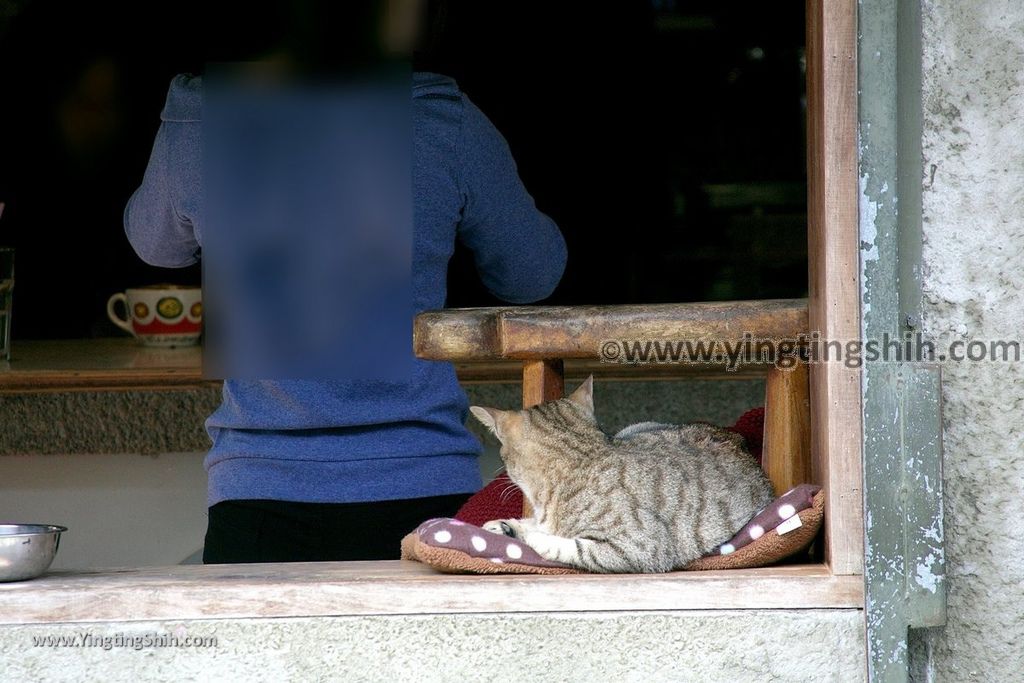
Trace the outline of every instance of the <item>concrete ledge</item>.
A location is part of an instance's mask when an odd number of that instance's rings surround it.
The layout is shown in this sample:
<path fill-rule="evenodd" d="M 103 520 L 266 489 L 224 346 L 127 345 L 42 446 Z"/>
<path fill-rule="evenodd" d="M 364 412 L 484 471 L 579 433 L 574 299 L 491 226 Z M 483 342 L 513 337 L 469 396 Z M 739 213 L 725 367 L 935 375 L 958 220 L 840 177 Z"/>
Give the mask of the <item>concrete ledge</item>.
<path fill-rule="evenodd" d="M 857 683 L 864 680 L 864 621 L 860 610 L 750 611 L 693 611 L 565 614 L 436 615 L 281 619 L 232 619 L 216 621 L 153 621 L 96 625 L 0 626 L 0 651 L 5 652 L 4 676 L 9 680 L 95 680 L 112 681 L 167 680 L 286 681 L 481 681 L 485 680 L 572 681 L 645 681 L 802 682 L 839 681 Z M 145 638 L 215 638 L 207 647 L 132 647 Z M 45 646 L 46 637 L 92 642 L 89 647 Z"/>

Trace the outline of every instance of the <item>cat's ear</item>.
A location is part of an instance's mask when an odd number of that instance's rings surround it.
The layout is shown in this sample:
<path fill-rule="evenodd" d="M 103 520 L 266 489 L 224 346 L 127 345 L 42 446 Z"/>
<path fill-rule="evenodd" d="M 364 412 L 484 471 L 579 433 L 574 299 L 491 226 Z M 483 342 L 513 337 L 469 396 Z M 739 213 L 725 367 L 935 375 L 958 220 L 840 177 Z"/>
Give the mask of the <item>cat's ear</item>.
<path fill-rule="evenodd" d="M 480 422 L 500 440 L 502 440 L 503 425 L 505 424 L 507 411 L 478 406 L 470 406 L 469 410 Z"/>
<path fill-rule="evenodd" d="M 593 375 L 590 375 L 569 397 L 570 400 L 589 411 L 592 415 L 594 411 L 593 394 Z"/>

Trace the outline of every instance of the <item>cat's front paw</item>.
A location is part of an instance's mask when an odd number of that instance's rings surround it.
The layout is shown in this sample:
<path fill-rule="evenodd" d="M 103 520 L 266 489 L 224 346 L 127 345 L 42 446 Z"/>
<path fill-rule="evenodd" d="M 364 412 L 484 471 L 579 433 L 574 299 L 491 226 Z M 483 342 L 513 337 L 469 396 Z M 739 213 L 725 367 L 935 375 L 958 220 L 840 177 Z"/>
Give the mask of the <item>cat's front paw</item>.
<path fill-rule="evenodd" d="M 520 526 L 517 520 L 493 520 L 485 523 L 482 528 L 487 531 L 515 538 L 521 537 Z"/>

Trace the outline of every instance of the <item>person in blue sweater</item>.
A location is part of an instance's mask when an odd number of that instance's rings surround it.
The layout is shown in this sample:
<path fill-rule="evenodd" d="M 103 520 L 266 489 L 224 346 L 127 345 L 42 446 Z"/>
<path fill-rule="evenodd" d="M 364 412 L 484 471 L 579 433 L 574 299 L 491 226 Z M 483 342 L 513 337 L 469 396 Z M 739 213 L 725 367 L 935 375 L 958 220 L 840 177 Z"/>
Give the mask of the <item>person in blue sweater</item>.
<path fill-rule="evenodd" d="M 400 538 L 426 518 L 453 515 L 470 494 L 481 488 L 478 460 L 481 444 L 464 426 L 469 406 L 450 363 L 416 360 L 411 379 L 402 382 L 366 380 L 224 380 L 222 405 L 205 421 L 212 445 L 204 463 L 208 476 L 209 519 L 203 558 L 206 563 L 384 559 L 398 558 Z M 521 181 L 507 141 L 450 77 L 416 71 L 411 86 L 413 128 L 413 210 L 412 291 L 414 312 L 445 307 L 446 269 L 458 239 L 472 251 L 482 281 L 493 295 L 517 305 L 547 298 L 558 284 L 566 263 L 566 246 L 558 226 L 538 209 Z M 202 78 L 179 74 L 171 83 L 149 163 L 141 184 L 128 201 L 124 215 L 125 233 L 138 255 L 150 265 L 183 268 L 201 259 L 204 231 L 200 179 Z"/>

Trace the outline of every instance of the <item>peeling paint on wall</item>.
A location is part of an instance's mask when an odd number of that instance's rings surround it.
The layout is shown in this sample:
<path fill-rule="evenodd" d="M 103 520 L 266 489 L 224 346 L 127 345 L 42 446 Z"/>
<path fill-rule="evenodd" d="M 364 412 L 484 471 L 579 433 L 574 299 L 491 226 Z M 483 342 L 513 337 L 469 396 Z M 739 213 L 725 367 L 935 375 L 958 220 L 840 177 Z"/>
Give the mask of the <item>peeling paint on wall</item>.
<path fill-rule="evenodd" d="M 936 557 L 934 553 L 929 553 L 923 562 L 917 564 L 914 579 L 917 584 L 923 588 L 934 594 L 943 577 L 932 573 L 932 567 L 936 561 Z"/>

